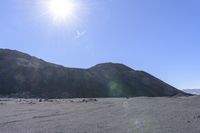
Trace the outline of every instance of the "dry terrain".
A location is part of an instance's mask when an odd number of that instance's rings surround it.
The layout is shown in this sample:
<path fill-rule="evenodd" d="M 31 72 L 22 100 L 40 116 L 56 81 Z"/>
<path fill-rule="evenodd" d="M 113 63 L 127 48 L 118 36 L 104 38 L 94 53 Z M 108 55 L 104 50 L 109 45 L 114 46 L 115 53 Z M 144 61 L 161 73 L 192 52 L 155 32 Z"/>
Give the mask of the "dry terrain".
<path fill-rule="evenodd" d="M 26 99 L 10 99 L 4 98 L 0 99 L 0 133 L 200 133 L 200 96 L 194 96 L 192 97 L 183 97 L 161 98 L 149 98 L 145 97 L 135 98 L 118 98 L 96 99 L 61 99 L 63 100 L 56 99 L 52 100 Z"/>

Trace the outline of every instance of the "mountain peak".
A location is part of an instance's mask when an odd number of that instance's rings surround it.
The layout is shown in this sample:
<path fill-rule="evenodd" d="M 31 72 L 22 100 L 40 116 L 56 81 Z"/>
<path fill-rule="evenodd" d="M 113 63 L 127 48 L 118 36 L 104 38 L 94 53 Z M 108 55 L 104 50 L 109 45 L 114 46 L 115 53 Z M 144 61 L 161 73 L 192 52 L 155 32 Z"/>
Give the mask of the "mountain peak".
<path fill-rule="evenodd" d="M 132 70 L 133 72 L 133 69 L 125 65 L 120 63 L 115 63 L 109 62 L 107 63 L 101 63 L 94 66 L 89 69 L 93 69 L 97 70 L 106 69 L 114 69 L 121 70 L 124 71 L 122 70 L 127 71 L 131 71 Z"/>

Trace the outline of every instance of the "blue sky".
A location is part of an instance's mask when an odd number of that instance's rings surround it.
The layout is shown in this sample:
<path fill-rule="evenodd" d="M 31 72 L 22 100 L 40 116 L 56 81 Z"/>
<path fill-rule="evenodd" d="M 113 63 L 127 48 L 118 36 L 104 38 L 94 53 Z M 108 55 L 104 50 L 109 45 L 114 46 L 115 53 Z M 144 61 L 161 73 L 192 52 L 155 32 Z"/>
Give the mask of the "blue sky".
<path fill-rule="evenodd" d="M 180 89 L 185 89 L 200 88 L 200 63 L 199 59 L 200 55 L 200 0 L 75 0 L 81 5 L 75 15 L 76 17 L 66 21 L 60 22 L 55 22 L 50 14 L 46 13 L 46 5 L 40 0 L 3 0 L 0 4 L 0 48 L 5 48 L 14 49 L 25 52 L 53 63 L 61 64 L 68 67 L 75 67 L 88 68 L 98 63 L 109 62 L 116 62 L 125 64 L 135 69 L 146 71 L 174 86 Z"/>

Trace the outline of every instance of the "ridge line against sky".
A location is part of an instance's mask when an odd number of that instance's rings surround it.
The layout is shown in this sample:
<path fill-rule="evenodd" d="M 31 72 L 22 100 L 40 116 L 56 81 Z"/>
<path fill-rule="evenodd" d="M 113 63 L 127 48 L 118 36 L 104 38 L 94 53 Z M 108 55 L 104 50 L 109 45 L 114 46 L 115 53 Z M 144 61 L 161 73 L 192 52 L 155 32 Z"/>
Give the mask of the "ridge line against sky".
<path fill-rule="evenodd" d="M 25 0 L 7 0 L 0 3 L 0 48 L 15 49 L 43 59 L 49 62 L 60 64 L 69 67 L 75 67 L 86 68 L 99 63 L 110 62 L 122 63 L 134 69 L 146 71 L 179 89 L 187 89 L 200 88 L 200 63 L 198 59 L 200 56 L 200 25 L 200 0 L 109 0 L 72 0 L 72 5 L 76 5 L 76 12 L 68 13 L 67 19 L 63 19 L 55 20 L 56 17 L 49 13 L 48 4 L 51 0 L 33 0 L 29 1 Z"/>

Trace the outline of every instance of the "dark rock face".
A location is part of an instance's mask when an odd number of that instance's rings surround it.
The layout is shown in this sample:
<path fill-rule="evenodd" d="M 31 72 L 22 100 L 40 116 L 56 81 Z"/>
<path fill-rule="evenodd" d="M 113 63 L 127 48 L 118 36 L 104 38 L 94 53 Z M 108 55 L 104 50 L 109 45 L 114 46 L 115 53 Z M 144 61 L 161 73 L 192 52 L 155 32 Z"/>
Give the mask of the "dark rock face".
<path fill-rule="evenodd" d="M 0 49 L 0 95 L 5 96 L 28 97 L 55 98 L 70 98 L 101 97 L 125 97 L 148 96 L 154 97 L 157 96 L 168 96 L 183 95 L 187 95 L 187 94 L 169 85 L 145 72 L 141 71 L 137 71 L 130 68 L 122 64 L 106 63 L 97 65 L 88 69 L 82 69 L 68 68 L 50 63 L 44 61 L 35 57 L 16 51 L 5 49 Z"/>

